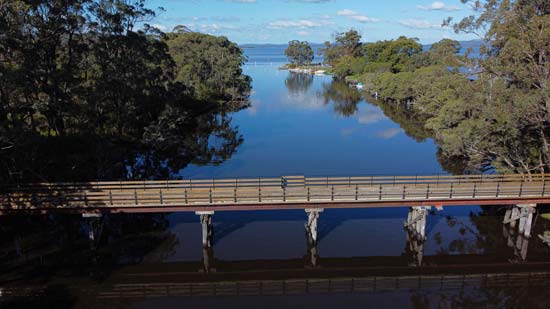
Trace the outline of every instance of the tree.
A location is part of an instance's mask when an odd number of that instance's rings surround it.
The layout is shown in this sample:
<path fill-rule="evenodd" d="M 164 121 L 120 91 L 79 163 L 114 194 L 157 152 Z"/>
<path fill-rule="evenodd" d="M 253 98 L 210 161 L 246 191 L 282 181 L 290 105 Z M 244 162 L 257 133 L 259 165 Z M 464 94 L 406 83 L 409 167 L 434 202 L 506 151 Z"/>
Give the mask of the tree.
<path fill-rule="evenodd" d="M 323 50 L 324 58 L 324 62 L 330 65 L 335 65 L 341 58 L 345 56 L 353 58 L 361 56 L 361 35 L 357 31 L 352 29 L 346 32 L 337 33 L 334 38 L 334 43 L 325 42 L 325 46 Z"/>
<path fill-rule="evenodd" d="M 246 100 L 251 88 L 251 80 L 249 76 L 243 74 L 241 66 L 245 63 L 246 59 L 241 48 L 223 36 L 218 37 L 194 32 L 179 32 L 177 33 L 168 33 L 163 40 L 168 45 L 170 54 L 175 62 L 176 80 L 193 90 L 196 97 L 201 100 L 214 100 L 222 102 L 240 100 Z"/>
<path fill-rule="evenodd" d="M 472 1 L 462 0 L 466 3 L 471 2 L 478 14 L 464 18 L 454 25 L 455 31 L 460 32 L 475 33 L 483 39 L 484 44 L 480 50 L 480 56 L 475 64 L 478 72 L 476 83 L 479 93 L 476 98 L 476 105 L 481 107 L 477 113 L 470 113 L 466 123 L 476 124 L 482 128 L 487 136 L 484 140 L 468 148 L 485 160 L 502 162 L 501 166 L 507 169 L 524 173 L 549 170 L 550 164 L 550 129 L 549 125 L 550 115 L 550 71 L 548 67 L 550 51 L 550 2 L 542 0 L 516 1 L 493 0 L 489 1 Z M 459 132 L 448 131 L 448 139 L 455 138 Z M 464 113 L 459 108 L 456 113 Z"/>
<path fill-rule="evenodd" d="M 314 58 L 314 54 L 313 50 L 308 42 L 304 41 L 293 40 L 288 43 L 288 46 L 285 51 L 286 56 L 291 63 L 296 65 L 301 66 L 305 64 L 310 64 Z"/>
<path fill-rule="evenodd" d="M 156 13 L 145 7 L 144 0 L 37 0 L 0 0 L 0 182 L 22 181 L 73 180 L 143 178 L 159 176 L 172 177 L 177 169 L 191 162 L 219 162 L 231 155 L 242 139 L 225 114 L 247 106 L 251 79 L 242 73 L 241 65 L 246 61 L 241 49 L 226 38 L 190 33 L 186 27 L 176 27 L 176 33 L 164 34 L 147 23 Z M 220 150 L 209 143 L 215 138 L 219 139 Z"/>

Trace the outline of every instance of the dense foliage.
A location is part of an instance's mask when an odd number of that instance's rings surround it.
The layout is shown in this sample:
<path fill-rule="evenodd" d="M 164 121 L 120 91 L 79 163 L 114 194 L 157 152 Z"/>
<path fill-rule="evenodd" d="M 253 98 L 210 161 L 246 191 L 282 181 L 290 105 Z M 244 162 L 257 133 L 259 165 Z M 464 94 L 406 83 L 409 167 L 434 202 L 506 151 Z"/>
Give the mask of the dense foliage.
<path fill-rule="evenodd" d="M 49 179 L 62 176 L 66 179 L 152 177 L 145 166 L 152 164 L 161 167 L 174 167 L 176 171 L 201 154 L 208 153 L 215 157 L 226 157 L 242 140 L 227 122 L 226 111 L 245 107 L 250 87 L 250 78 L 242 75 L 241 66 L 245 59 L 241 50 L 227 39 L 183 31 L 166 34 L 148 26 L 145 22 L 156 14 L 144 6 L 143 0 L 43 0 L 39 1 L 17 0 L 0 0 L 0 157 L 0 181 Z M 214 148 L 211 144 L 211 133 L 223 140 Z M 86 160 L 93 152 L 99 155 L 86 166 Z M 131 173 L 133 163 L 140 166 L 141 173 Z M 75 148 L 71 154 L 65 154 L 64 149 Z M 56 173 L 46 172 L 55 168 L 62 168 Z M 207 127 L 197 133 L 198 125 Z M 56 161 L 61 157 L 66 157 L 64 162 Z"/>
<path fill-rule="evenodd" d="M 550 6 L 547 1 L 540 0 L 518 1 L 491 0 L 487 1 L 471 1 L 477 15 L 466 18 L 454 25 L 455 30 L 479 34 L 483 38 L 480 50 L 474 56 L 470 50 L 462 54 L 459 42 L 445 39 L 432 45 L 426 50 L 413 39 L 402 37 L 395 40 L 370 43 L 361 43 L 356 31 L 352 30 L 336 37 L 354 37 L 353 41 L 338 39 L 334 44 L 327 43 L 324 51 L 327 62 L 332 65 L 336 79 L 344 78 L 364 81 L 368 91 L 385 101 L 408 105 L 419 119 L 425 119 L 425 128 L 430 130 L 440 146 L 440 156 L 467 163 L 467 167 L 479 170 L 496 169 L 503 172 L 531 173 L 550 171 L 550 61 Z"/>
<path fill-rule="evenodd" d="M 314 58 L 314 54 L 313 50 L 308 42 L 304 41 L 293 40 L 288 43 L 288 46 L 285 51 L 285 56 L 287 57 L 291 64 L 299 66 L 306 64 L 310 64 Z"/>

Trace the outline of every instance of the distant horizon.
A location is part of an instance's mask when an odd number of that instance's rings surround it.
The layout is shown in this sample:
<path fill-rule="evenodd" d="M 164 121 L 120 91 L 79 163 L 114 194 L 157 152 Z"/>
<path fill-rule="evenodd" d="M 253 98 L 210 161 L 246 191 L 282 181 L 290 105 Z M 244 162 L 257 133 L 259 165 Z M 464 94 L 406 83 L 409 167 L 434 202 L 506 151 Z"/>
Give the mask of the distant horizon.
<path fill-rule="evenodd" d="M 242 47 L 245 46 L 285 46 L 289 44 L 287 43 L 244 43 L 243 44 L 239 44 L 237 45 Z M 460 43 L 464 43 L 477 42 L 481 43 L 483 41 L 480 39 L 472 39 L 468 40 L 456 40 Z M 315 42 L 307 42 L 311 45 L 324 45 L 324 41 L 323 43 Z M 427 43 L 420 43 L 423 45 L 431 45 L 438 42 L 439 41 L 433 41 L 435 42 Z M 362 41 L 362 43 L 374 43 L 378 41 L 376 41 Z M 389 39 L 387 40 L 391 40 L 393 39 Z"/>

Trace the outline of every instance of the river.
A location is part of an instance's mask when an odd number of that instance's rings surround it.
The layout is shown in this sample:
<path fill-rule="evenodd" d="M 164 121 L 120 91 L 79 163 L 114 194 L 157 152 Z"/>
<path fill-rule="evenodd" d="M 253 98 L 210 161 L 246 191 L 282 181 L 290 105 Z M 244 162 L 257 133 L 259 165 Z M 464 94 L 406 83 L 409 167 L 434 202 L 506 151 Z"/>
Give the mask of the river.
<path fill-rule="evenodd" d="M 307 241 L 304 230 L 306 215 L 303 211 L 220 212 L 213 215 L 214 236 L 212 249 L 202 249 L 199 218 L 193 213 L 141 215 L 112 215 L 94 219 L 71 215 L 0 217 L 0 258 L 0 303 L 15 290 L 29 297 L 4 300 L 4 304 L 17 306 L 55 304 L 61 307 L 81 307 L 114 306 L 142 308 L 149 307 L 223 306 L 228 308 L 247 306 L 272 308 L 293 307 L 356 307 L 386 303 L 391 298 L 395 307 L 490 307 L 536 305 L 537 296 L 528 287 L 547 287 L 548 279 L 526 283 L 526 272 L 550 270 L 546 263 L 550 249 L 535 236 L 550 228 L 549 220 L 536 216 L 532 239 L 519 239 L 502 228 L 503 208 L 469 206 L 430 210 L 427 219 L 427 240 L 420 242 L 411 239 L 403 226 L 409 208 L 326 210 L 319 216 L 319 242 L 313 246 Z M 409 118 L 405 109 L 367 101 L 356 89 L 334 82 L 330 76 L 297 75 L 277 68 L 284 62 L 281 46 L 245 47 L 249 60 L 243 71 L 254 79 L 250 107 L 230 115 L 232 125 L 243 141 L 231 155 L 215 163 L 190 165 L 178 172 L 178 177 L 207 178 L 300 175 L 315 176 L 366 175 L 406 175 L 446 173 L 451 162 L 443 162 L 437 155 L 437 146 L 425 131 Z M 502 274 L 496 285 L 488 284 L 488 275 Z M 479 281 L 464 283 L 464 274 L 479 276 Z M 349 278 L 368 284 L 368 288 L 358 289 Z M 208 143 L 218 147 L 220 138 L 214 134 Z M 418 276 L 428 276 L 426 286 L 418 283 Z M 382 278 L 377 288 L 371 283 L 372 278 Z M 519 279 L 510 281 L 509 273 L 519 273 Z M 89 240 L 89 230 L 95 231 L 94 240 Z M 339 290 L 331 284 L 345 286 Z"/>

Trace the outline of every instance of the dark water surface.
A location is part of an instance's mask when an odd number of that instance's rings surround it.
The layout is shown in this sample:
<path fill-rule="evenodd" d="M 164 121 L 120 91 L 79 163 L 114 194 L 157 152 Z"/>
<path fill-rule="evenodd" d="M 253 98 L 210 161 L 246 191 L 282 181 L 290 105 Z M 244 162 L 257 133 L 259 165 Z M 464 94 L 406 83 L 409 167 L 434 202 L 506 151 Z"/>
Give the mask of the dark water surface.
<path fill-rule="evenodd" d="M 0 217 L 0 306 L 82 307 L 188 308 L 201 307 L 257 308 L 368 307 L 430 308 L 437 307 L 546 307 L 541 289 L 550 286 L 550 249 L 537 236 L 550 228 L 550 222 L 537 214 L 531 240 L 511 234 L 502 224 L 503 209 L 497 206 L 483 207 L 468 206 L 431 210 L 427 220 L 427 241 L 413 240 L 402 225 L 409 208 L 338 210 L 327 210 L 320 215 L 318 245 L 309 244 L 304 231 L 305 213 L 300 211 L 218 212 L 213 216 L 214 234 L 212 249 L 202 249 L 200 220 L 194 213 L 111 215 L 100 218 L 83 218 L 77 215 L 20 216 Z M 179 172 L 182 177 L 207 178 L 300 175 L 320 175 L 427 174 L 444 172 L 454 162 L 444 162 L 437 155 L 437 148 L 427 133 L 401 108 L 365 101 L 358 92 L 325 76 L 294 75 L 277 69 L 283 60 L 281 48 L 246 48 L 250 61 L 245 70 L 254 80 L 250 107 L 232 115 L 232 122 L 244 140 L 233 155 L 219 164 L 191 165 Z M 90 231 L 95 232 L 93 241 L 89 239 Z"/>

